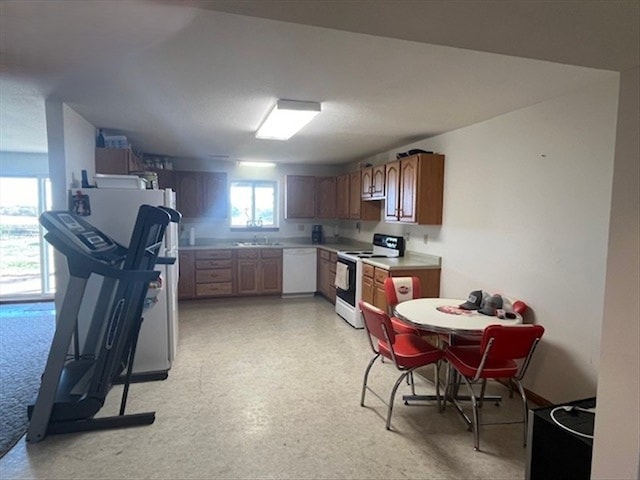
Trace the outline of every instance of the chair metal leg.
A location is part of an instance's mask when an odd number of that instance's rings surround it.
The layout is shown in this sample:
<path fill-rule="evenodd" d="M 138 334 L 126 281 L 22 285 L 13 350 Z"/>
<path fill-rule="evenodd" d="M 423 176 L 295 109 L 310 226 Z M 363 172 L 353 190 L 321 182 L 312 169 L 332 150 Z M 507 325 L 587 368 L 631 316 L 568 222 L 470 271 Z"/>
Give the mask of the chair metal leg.
<path fill-rule="evenodd" d="M 465 375 L 461 375 L 468 387 L 470 392 L 470 396 L 472 405 L 472 425 L 474 440 L 474 450 L 479 450 L 479 430 L 478 407 L 477 398 L 473 390 L 472 385 Z"/>
<path fill-rule="evenodd" d="M 518 379 L 512 379 L 516 384 L 522 399 L 523 410 L 524 426 L 524 439 L 523 446 L 526 447 L 527 445 L 528 420 L 528 407 L 526 395 L 522 386 Z"/>
<path fill-rule="evenodd" d="M 485 396 L 485 392 L 487 383 L 487 379 L 485 377 L 482 382 L 481 390 L 478 404 L 479 408 L 482 408 L 483 402 Z"/>
<path fill-rule="evenodd" d="M 413 371 L 411 370 L 404 372 L 400 375 L 395 383 L 391 393 L 390 398 L 388 405 L 388 411 L 386 423 L 386 430 L 390 430 L 391 419 L 394 401 L 397 389 L 406 376 L 410 374 Z"/>
<path fill-rule="evenodd" d="M 379 353 L 378 353 L 371 359 L 365 371 L 361 395 L 361 400 L 360 405 L 364 407 L 365 393 L 366 393 L 368 376 L 372 367 L 374 363 L 380 355 Z"/>

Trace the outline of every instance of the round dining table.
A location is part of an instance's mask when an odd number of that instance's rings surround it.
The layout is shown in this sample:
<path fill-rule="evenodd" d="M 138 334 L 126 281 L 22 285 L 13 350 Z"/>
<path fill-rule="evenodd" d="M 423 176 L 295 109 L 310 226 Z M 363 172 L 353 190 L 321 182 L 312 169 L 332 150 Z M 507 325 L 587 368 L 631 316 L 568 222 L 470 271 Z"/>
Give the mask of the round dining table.
<path fill-rule="evenodd" d="M 486 326 L 498 324 L 506 326 L 521 325 L 523 321 L 521 314 L 514 314 L 515 318 L 501 318 L 459 308 L 465 301 L 464 299 L 438 298 L 419 298 L 401 302 L 394 307 L 394 315 L 403 320 L 419 328 L 438 334 L 448 335 L 448 344 L 455 343 L 455 336 L 474 337 L 480 340 Z M 470 425 L 470 420 L 456 400 L 469 400 L 469 396 L 459 396 L 456 388 L 455 393 L 450 398 L 466 422 Z M 413 394 L 402 396 L 406 405 L 411 401 L 429 401 L 437 399 L 432 395 L 420 395 Z M 501 396 L 484 396 L 485 400 L 501 401 Z"/>
<path fill-rule="evenodd" d="M 476 311 L 462 310 L 458 307 L 466 301 L 462 299 L 440 298 L 419 298 L 402 302 L 395 306 L 394 312 L 397 317 L 420 328 L 441 334 L 471 336 L 481 337 L 484 330 L 489 325 L 498 324 L 508 326 L 522 324 L 522 315 L 514 314 L 516 318 L 501 318 L 485 315 Z"/>

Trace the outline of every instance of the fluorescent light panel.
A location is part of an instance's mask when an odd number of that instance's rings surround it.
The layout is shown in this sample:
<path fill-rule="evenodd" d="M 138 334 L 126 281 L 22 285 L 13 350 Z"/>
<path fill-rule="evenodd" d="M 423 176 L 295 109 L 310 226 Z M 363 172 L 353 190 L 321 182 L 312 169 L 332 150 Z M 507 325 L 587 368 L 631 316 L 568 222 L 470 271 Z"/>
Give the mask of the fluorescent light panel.
<path fill-rule="evenodd" d="M 288 140 L 314 118 L 321 110 L 321 104 L 317 102 L 303 101 L 283 100 L 278 101 L 256 133 L 255 138 L 281 140 Z"/>
<path fill-rule="evenodd" d="M 242 167 L 275 167 L 276 164 L 271 162 L 263 162 L 245 161 L 241 161 L 237 164 Z"/>

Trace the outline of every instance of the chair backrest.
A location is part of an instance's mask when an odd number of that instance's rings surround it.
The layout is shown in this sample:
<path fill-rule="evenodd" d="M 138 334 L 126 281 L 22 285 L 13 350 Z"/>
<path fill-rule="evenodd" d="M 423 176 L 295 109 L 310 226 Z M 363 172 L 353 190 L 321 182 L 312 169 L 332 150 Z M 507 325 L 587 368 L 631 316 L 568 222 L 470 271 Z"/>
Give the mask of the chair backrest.
<path fill-rule="evenodd" d="M 528 307 L 527 307 L 526 303 L 520 300 L 518 300 L 513 303 L 512 308 L 514 312 L 522 316 L 523 316 Z"/>
<path fill-rule="evenodd" d="M 421 286 L 419 277 L 411 276 L 413 277 L 387 277 L 384 282 L 385 295 L 390 311 L 398 304 L 404 301 L 419 298 L 421 297 Z"/>
<path fill-rule="evenodd" d="M 361 300 L 359 305 L 364 321 L 364 326 L 370 337 L 373 337 L 386 343 L 389 342 L 389 348 L 392 348 L 393 344 L 395 341 L 395 335 L 390 318 L 384 311 L 366 302 Z M 371 347 L 375 350 L 374 346 Z"/>
<path fill-rule="evenodd" d="M 491 347 L 488 356 L 489 359 L 508 360 L 516 360 L 526 358 L 530 355 L 532 349 L 544 333 L 544 327 L 540 325 L 522 325 L 514 326 L 490 325 L 484 329 L 481 345 L 481 350 L 483 353 L 491 341 Z"/>

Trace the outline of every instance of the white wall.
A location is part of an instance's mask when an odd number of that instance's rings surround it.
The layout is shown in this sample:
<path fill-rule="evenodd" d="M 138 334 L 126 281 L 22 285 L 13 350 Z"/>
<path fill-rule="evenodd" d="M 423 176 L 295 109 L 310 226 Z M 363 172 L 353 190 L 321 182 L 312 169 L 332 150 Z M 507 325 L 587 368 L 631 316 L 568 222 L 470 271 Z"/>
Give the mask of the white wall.
<path fill-rule="evenodd" d="M 592 479 L 631 479 L 640 477 L 640 139 L 640 100 L 639 96 L 640 70 L 636 68 L 621 74 L 617 135 L 610 223 L 603 325 L 597 395 L 598 399 L 592 468 Z"/>
<path fill-rule="evenodd" d="M 53 100 L 46 100 L 45 105 L 49 161 L 49 175 L 52 186 L 52 209 L 57 210 L 68 210 L 68 190 L 71 186 L 73 179 L 80 179 L 81 170 L 87 170 L 89 178 L 93 178 L 95 171 L 95 128 L 75 111 L 63 103 Z M 54 252 L 55 277 L 56 285 L 67 285 L 69 276 L 65 258 L 59 252 Z M 55 301 L 58 310 L 65 292 L 56 288 Z"/>
<path fill-rule="evenodd" d="M 554 403 L 595 396 L 599 362 L 610 202 L 615 136 L 618 85 L 617 74 L 609 81 L 474 125 L 388 152 L 385 161 L 410 148 L 420 148 L 445 154 L 444 218 L 442 227 L 401 227 L 383 223 L 368 225 L 358 237 L 363 241 L 374 230 L 390 233 L 410 233 L 409 250 L 440 255 L 443 262 L 441 296 L 465 298 L 469 291 L 481 288 L 524 300 L 531 308 L 530 321 L 544 325 L 547 331 L 524 383 L 529 389 Z M 425 234 L 429 236 L 426 245 L 422 242 Z"/>

